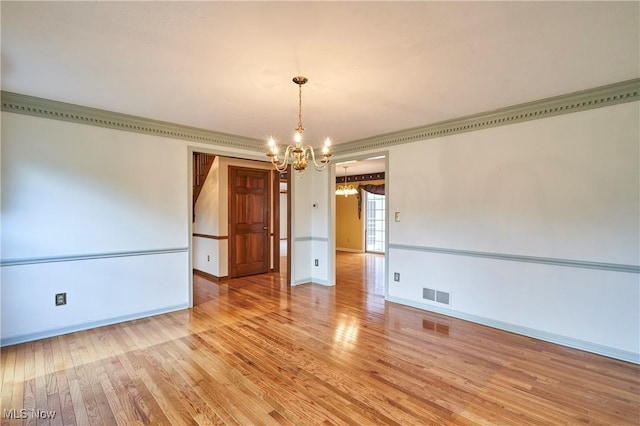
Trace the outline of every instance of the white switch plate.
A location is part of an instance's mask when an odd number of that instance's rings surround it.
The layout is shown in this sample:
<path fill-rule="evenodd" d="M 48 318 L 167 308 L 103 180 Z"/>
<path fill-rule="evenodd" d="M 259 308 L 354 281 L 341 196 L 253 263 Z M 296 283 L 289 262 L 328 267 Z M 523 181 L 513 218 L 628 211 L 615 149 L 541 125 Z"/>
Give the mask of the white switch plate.
<path fill-rule="evenodd" d="M 400 212 L 395 212 L 395 222 L 400 222 Z"/>

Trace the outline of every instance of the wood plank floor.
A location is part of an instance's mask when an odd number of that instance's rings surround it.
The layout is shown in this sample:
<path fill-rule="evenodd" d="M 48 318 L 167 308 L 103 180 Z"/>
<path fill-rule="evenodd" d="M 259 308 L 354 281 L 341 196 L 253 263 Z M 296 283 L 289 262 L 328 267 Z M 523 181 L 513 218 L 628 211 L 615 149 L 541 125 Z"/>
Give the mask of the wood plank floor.
<path fill-rule="evenodd" d="M 524 337 L 384 301 L 382 293 L 383 256 L 339 253 L 336 288 L 308 284 L 288 289 L 282 276 L 275 274 L 237 279 L 218 284 L 194 276 L 194 309 L 3 348 L 1 352 L 1 382 L 2 424 L 101 425 L 190 425 L 195 424 L 268 425 L 272 424 L 325 425 L 469 425 L 473 424 L 522 425 L 573 424 L 636 425 L 640 423 L 640 366 Z M 50 410 L 57 413 L 52 419 L 46 419 Z M 25 414 L 26 420 L 9 420 Z"/>

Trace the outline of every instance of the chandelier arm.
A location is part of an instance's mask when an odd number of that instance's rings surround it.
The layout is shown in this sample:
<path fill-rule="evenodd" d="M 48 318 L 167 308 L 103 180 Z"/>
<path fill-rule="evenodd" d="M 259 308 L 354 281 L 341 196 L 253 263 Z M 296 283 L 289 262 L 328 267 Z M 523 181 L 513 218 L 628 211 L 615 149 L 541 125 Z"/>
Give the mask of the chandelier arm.
<path fill-rule="evenodd" d="M 276 169 L 276 170 L 280 172 L 284 172 L 287 168 L 291 149 L 291 146 L 288 146 L 285 151 L 282 162 L 278 164 L 277 157 L 275 156 L 271 157 L 271 160 L 273 165 Z"/>
<path fill-rule="evenodd" d="M 319 171 L 323 171 L 326 167 L 328 163 L 328 157 L 327 155 L 323 155 L 323 159 L 321 160 L 321 164 L 318 164 L 315 158 L 315 155 L 313 147 L 309 145 L 308 145 L 304 147 L 304 150 L 310 152 L 312 161 L 316 170 Z"/>

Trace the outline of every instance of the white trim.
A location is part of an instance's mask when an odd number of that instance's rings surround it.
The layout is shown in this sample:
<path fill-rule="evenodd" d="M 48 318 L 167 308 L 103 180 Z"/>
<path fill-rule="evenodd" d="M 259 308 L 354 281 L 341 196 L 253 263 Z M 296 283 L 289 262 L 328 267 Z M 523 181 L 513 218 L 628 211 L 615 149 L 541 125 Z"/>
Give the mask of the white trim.
<path fill-rule="evenodd" d="M 71 326 L 47 330 L 40 332 L 3 338 L 0 341 L 0 347 L 18 344 L 71 333 L 87 330 L 109 325 L 135 320 L 186 309 L 190 307 L 187 303 L 164 308 L 106 319 L 79 324 Z"/>
<path fill-rule="evenodd" d="M 397 244 L 393 243 L 388 245 L 388 248 L 392 250 L 401 250 L 425 252 L 443 254 L 486 258 L 509 261 L 548 264 L 556 266 L 592 269 L 628 273 L 640 274 L 640 266 L 636 265 L 619 264 L 585 261 L 569 259 L 551 258 L 499 253 L 484 252 L 444 248 Z"/>
<path fill-rule="evenodd" d="M 149 255 L 153 255 L 173 253 L 186 252 L 190 251 L 188 247 L 181 247 L 177 248 L 171 248 L 133 251 L 113 252 L 94 253 L 70 255 L 28 258 L 0 259 L 0 266 L 4 267 L 26 265 L 45 263 L 67 262 L 98 259 Z"/>
<path fill-rule="evenodd" d="M 307 278 L 298 279 L 292 282 L 292 285 L 296 285 L 311 284 L 312 282 L 312 278 L 310 277 L 305 277 Z"/>
<path fill-rule="evenodd" d="M 464 320 L 498 329 L 568 347 L 593 353 L 637 364 L 640 364 L 640 354 L 618 349 L 544 331 L 503 322 L 434 305 L 421 303 L 406 299 L 393 296 L 387 296 L 386 301 L 400 304 L 423 310 L 432 312 Z"/>

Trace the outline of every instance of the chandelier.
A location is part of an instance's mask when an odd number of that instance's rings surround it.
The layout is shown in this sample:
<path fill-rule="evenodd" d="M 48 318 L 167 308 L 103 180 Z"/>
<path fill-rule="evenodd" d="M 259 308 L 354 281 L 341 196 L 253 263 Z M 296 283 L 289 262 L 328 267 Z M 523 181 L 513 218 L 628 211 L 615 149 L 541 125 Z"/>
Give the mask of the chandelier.
<path fill-rule="evenodd" d="M 335 192 L 336 195 L 343 195 L 346 197 L 357 194 L 357 190 L 353 185 L 349 184 L 347 186 L 347 166 L 343 166 L 344 170 L 344 184 L 338 185 L 338 186 Z"/>
<path fill-rule="evenodd" d="M 298 125 L 295 129 L 294 140 L 296 145 L 288 145 L 285 150 L 281 162 L 278 154 L 279 150 L 273 137 L 269 138 L 268 143 L 268 151 L 266 155 L 271 158 L 271 162 L 277 171 L 282 172 L 286 170 L 290 161 L 294 170 L 301 172 L 306 169 L 309 160 L 312 162 L 316 170 L 320 171 L 324 170 L 329 162 L 329 158 L 332 154 L 330 148 L 331 141 L 327 137 L 321 152 L 322 157 L 319 163 L 316 160 L 313 148 L 309 145 L 303 145 L 302 134 L 304 130 L 301 116 L 302 102 L 301 87 L 309 80 L 305 77 L 301 76 L 293 77 L 293 82 L 299 86 L 299 102 Z"/>

